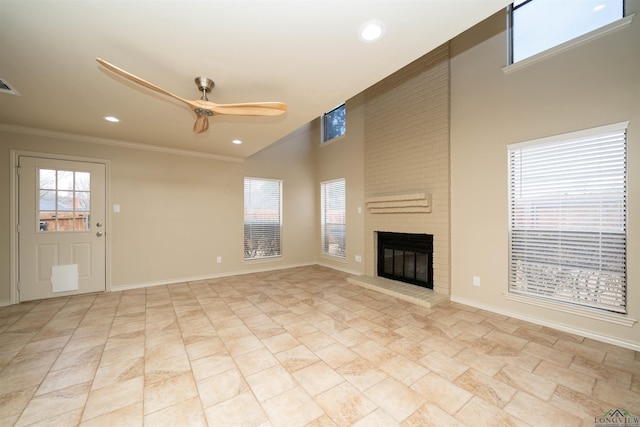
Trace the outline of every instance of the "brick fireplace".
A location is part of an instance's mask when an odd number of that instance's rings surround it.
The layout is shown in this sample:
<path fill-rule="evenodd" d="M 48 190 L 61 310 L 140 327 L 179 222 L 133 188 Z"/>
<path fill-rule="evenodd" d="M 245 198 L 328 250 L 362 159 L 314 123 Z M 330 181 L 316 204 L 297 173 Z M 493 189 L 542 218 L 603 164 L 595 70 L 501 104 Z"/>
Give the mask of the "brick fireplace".
<path fill-rule="evenodd" d="M 368 89 L 365 93 L 365 276 L 378 277 L 378 254 L 377 241 L 379 232 L 388 232 L 427 235 L 432 235 L 432 284 L 434 292 L 448 297 L 450 293 L 450 272 L 449 245 L 450 239 L 449 178 L 449 50 L 445 44 Z"/>

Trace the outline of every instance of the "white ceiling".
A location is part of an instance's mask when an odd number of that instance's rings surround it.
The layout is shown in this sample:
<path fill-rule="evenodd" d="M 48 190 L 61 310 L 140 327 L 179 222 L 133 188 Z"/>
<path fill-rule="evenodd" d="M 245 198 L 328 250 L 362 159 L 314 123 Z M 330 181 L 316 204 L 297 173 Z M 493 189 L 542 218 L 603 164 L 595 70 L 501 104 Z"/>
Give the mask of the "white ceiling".
<path fill-rule="evenodd" d="M 505 6 L 508 0 L 199 0 L 147 1 L 85 0 L 0 0 L 0 76 L 22 95 L 0 94 L 0 126 L 20 131 L 33 128 L 237 158 L 246 158 L 447 41 Z M 207 134 L 193 135 L 192 128 L 195 116 L 187 106 L 175 100 L 131 83 L 103 68 L 94 59 L 100 57 L 183 98 L 197 99 L 200 95 L 192 79 L 203 74 L 217 83 L 208 99 L 217 103 L 281 101 L 288 105 L 287 114 L 276 117 L 247 117 L 213 116 Z M 386 27 L 385 37 L 377 43 L 362 43 L 357 37 L 357 30 L 365 21 L 382 20 Z M 101 119 L 106 115 L 115 115 L 122 121 L 114 125 Z M 240 146 L 230 143 L 234 138 L 244 140 Z"/>

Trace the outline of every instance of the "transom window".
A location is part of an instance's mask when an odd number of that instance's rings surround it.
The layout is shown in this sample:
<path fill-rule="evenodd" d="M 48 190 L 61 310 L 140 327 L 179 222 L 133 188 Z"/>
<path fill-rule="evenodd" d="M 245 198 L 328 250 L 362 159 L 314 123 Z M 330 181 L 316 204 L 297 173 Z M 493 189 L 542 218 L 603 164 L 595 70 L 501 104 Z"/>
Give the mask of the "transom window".
<path fill-rule="evenodd" d="M 346 104 L 343 103 L 323 115 L 321 124 L 322 138 L 322 142 L 326 142 L 335 138 L 342 136 L 346 133 Z"/>
<path fill-rule="evenodd" d="M 321 183 L 321 229 L 323 250 L 323 254 L 336 257 L 345 258 L 346 246 L 346 212 L 345 181 L 344 178 Z"/>
<path fill-rule="evenodd" d="M 509 198 L 510 232 L 509 291 L 621 313 L 626 313 L 626 123 L 510 146 L 508 151 L 509 165 Z"/>
<path fill-rule="evenodd" d="M 49 169 L 38 169 L 39 178 L 38 230 L 42 232 L 67 231 L 88 231 L 90 227 L 90 172 Z"/>
<path fill-rule="evenodd" d="M 245 260 L 274 257 L 281 255 L 281 203 L 282 181 L 277 180 L 254 178 L 245 178 L 244 183 L 244 256 Z"/>
<path fill-rule="evenodd" d="M 509 63 L 512 64 L 554 47 L 606 25 L 623 17 L 624 13 L 623 0 L 521 0 L 513 3 L 508 10 L 510 42 Z"/>

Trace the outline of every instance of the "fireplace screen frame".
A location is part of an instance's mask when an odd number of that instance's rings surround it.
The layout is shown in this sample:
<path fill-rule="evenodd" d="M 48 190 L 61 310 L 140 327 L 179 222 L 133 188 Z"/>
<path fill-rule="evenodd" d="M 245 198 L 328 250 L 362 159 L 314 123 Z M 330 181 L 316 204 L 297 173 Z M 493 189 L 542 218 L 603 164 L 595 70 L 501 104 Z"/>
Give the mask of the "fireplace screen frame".
<path fill-rule="evenodd" d="M 433 235 L 427 234 L 409 233 L 383 232 L 377 231 L 377 272 L 378 276 L 427 288 L 433 290 Z M 426 256 L 426 271 L 418 273 L 416 258 Z"/>

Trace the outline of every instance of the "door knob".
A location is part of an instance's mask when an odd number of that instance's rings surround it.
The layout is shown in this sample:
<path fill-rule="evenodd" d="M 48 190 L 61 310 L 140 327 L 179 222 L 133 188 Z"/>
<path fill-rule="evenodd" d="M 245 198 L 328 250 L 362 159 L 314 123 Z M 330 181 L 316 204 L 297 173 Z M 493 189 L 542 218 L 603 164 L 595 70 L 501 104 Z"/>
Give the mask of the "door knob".
<path fill-rule="evenodd" d="M 99 222 L 95 225 L 98 227 L 102 227 L 102 223 Z"/>
<path fill-rule="evenodd" d="M 102 231 L 98 231 L 96 234 L 96 236 L 100 237 L 104 234 L 103 233 Z"/>

